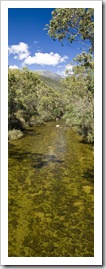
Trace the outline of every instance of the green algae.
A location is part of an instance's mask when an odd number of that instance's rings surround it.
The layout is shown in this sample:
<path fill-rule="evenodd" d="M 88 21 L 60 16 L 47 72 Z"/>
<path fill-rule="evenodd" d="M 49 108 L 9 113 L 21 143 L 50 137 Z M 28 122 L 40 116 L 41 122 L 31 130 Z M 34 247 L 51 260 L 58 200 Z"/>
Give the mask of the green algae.
<path fill-rule="evenodd" d="M 8 186 L 9 198 L 9 204 L 8 255 L 11 257 L 86 257 L 94 257 L 94 195 L 93 172 L 93 150 L 92 145 L 82 143 L 81 139 L 72 129 L 66 128 L 61 120 L 59 123 L 61 128 L 56 128 L 56 123 L 54 122 L 47 123 L 46 126 L 41 126 L 37 127 L 33 130 L 29 130 L 27 134 L 20 140 L 14 141 L 9 144 L 9 182 Z"/>

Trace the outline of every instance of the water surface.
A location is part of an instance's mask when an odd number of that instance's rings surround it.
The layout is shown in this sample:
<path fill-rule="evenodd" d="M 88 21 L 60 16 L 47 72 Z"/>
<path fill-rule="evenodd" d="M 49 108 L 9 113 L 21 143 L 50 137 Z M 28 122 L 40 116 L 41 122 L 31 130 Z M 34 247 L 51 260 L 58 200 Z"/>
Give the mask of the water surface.
<path fill-rule="evenodd" d="M 9 236 L 8 255 L 14 257 L 90 257 L 94 256 L 94 197 L 93 174 L 93 152 L 92 145 L 88 145 L 81 142 L 81 138 L 71 129 L 66 127 L 62 121 L 58 122 L 50 122 L 43 126 L 37 127 L 33 130 L 28 130 L 23 138 L 12 142 L 9 145 Z M 60 128 L 56 128 L 56 124 L 60 124 Z"/>

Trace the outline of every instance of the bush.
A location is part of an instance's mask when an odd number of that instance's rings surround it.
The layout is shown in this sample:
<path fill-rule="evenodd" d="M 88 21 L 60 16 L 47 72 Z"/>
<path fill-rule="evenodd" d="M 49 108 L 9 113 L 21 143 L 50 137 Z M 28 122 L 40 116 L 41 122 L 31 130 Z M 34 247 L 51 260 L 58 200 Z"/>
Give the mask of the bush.
<path fill-rule="evenodd" d="M 23 135 L 23 133 L 19 130 L 14 129 L 8 132 L 8 139 L 9 141 L 14 140 L 16 140 L 22 137 Z"/>

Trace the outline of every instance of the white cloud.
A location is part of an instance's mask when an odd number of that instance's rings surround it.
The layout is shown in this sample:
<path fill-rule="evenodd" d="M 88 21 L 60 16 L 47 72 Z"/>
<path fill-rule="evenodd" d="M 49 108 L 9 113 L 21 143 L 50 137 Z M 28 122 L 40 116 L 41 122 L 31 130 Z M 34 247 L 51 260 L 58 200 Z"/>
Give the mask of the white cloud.
<path fill-rule="evenodd" d="M 24 52 L 26 53 L 21 53 L 17 56 L 20 56 L 18 57 L 20 61 L 21 60 L 26 59 L 28 57 L 30 53 L 28 52 Z"/>
<path fill-rule="evenodd" d="M 60 63 L 65 62 L 65 60 L 69 57 L 65 56 L 61 57 L 58 53 L 52 53 L 54 52 L 46 53 L 37 52 L 36 54 L 35 52 L 35 56 L 30 56 L 26 58 L 24 62 L 26 62 L 24 63 L 29 65 L 33 64 L 48 65 L 50 65 L 55 66 L 59 64 Z"/>
<path fill-rule="evenodd" d="M 16 65 L 13 65 L 9 66 L 9 69 L 18 69 L 18 66 Z"/>
<path fill-rule="evenodd" d="M 65 60 L 69 58 L 66 56 L 60 57 L 62 56 L 57 53 L 52 52 L 48 53 L 42 53 L 41 51 L 37 51 L 34 55 L 35 56 L 31 56 L 30 53 L 28 44 L 27 44 L 23 42 L 19 42 L 19 44 L 15 45 L 13 45 L 9 46 L 8 51 L 9 49 L 9 54 L 13 54 L 14 55 L 14 59 L 17 59 L 23 61 L 24 66 L 25 64 L 29 65 L 34 64 L 38 64 L 43 66 L 46 65 L 51 66 L 55 66 L 65 62 L 67 61 Z M 40 42 L 35 40 L 34 42 L 36 43 Z"/>
<path fill-rule="evenodd" d="M 66 67 L 66 72 L 67 70 L 69 74 L 73 74 L 73 66 L 71 64 L 67 64 Z"/>
<path fill-rule="evenodd" d="M 28 44 L 24 43 L 25 42 L 21 42 L 17 45 L 12 45 L 8 48 L 9 52 L 9 54 L 14 54 L 15 56 L 14 55 L 15 60 L 17 58 L 20 60 L 22 60 L 28 57 L 30 53 L 29 54 L 29 49 Z"/>
<path fill-rule="evenodd" d="M 57 74 L 61 75 L 62 77 L 66 77 L 66 76 L 74 74 L 73 73 L 73 66 L 71 64 L 67 64 L 64 69 L 60 71 L 59 69 L 57 72 Z"/>
<path fill-rule="evenodd" d="M 65 77 L 65 71 L 63 70 L 64 71 L 59 71 L 58 69 L 57 74 L 63 77 Z"/>

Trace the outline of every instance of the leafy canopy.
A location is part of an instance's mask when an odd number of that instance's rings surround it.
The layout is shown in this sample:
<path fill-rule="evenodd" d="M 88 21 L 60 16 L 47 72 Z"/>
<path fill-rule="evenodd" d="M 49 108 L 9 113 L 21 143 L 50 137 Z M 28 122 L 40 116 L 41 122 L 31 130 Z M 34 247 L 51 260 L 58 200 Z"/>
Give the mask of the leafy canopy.
<path fill-rule="evenodd" d="M 56 8 L 52 13 L 52 18 L 50 22 L 47 26 L 49 36 L 54 40 L 59 39 L 57 40 L 61 41 L 65 38 L 67 39 L 69 43 L 72 43 L 74 41 L 81 42 L 81 40 L 89 40 L 91 44 L 91 48 L 90 46 L 89 50 L 92 51 L 94 50 L 94 9 L 90 8 L 89 9 L 85 8 Z"/>
<path fill-rule="evenodd" d="M 68 102 L 65 109 L 64 118 L 66 122 L 69 126 L 76 126 L 79 132 L 83 137 L 86 142 L 92 143 L 94 140 L 94 74 L 93 67 L 94 65 L 93 58 L 90 54 L 86 54 L 84 51 L 83 53 L 76 56 L 77 57 L 72 60 L 75 62 L 75 66 L 73 67 L 73 71 L 74 71 L 72 76 L 68 76 L 64 82 L 64 84 L 68 89 L 67 94 L 68 98 Z"/>

